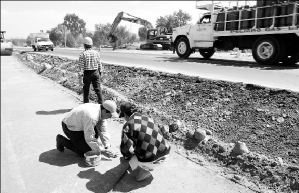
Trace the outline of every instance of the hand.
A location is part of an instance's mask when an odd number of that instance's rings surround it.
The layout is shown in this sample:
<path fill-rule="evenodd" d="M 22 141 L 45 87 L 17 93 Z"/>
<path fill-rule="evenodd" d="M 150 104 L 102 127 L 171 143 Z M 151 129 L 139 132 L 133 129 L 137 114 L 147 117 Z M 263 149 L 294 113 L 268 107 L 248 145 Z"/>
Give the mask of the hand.
<path fill-rule="evenodd" d="M 102 150 L 101 153 L 105 156 L 109 158 L 114 158 L 118 157 L 117 153 L 110 151 L 112 150 L 106 149 L 104 150 Z"/>

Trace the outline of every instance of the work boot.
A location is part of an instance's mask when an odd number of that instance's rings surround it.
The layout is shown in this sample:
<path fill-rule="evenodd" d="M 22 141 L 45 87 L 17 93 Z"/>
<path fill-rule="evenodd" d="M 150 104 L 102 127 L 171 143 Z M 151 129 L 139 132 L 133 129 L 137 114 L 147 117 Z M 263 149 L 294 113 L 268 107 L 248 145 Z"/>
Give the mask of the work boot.
<path fill-rule="evenodd" d="M 151 173 L 148 171 L 138 166 L 138 168 L 136 168 L 137 172 L 136 172 L 137 174 L 135 178 L 137 182 L 138 181 L 139 182 L 145 180 L 151 176 Z"/>
<path fill-rule="evenodd" d="M 63 139 L 63 136 L 59 134 L 56 136 L 56 149 L 61 152 L 64 152 L 63 140 L 62 142 Z"/>

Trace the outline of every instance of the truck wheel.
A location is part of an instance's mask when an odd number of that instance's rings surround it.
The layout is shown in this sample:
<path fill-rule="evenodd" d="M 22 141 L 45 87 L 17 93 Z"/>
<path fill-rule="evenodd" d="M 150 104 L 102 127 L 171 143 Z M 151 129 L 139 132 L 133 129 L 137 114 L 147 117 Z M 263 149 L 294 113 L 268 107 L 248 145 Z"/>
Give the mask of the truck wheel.
<path fill-rule="evenodd" d="M 36 51 L 36 47 L 34 46 L 32 46 L 33 50 Z"/>
<path fill-rule="evenodd" d="M 188 58 L 190 56 L 191 52 L 191 50 L 188 39 L 184 38 L 186 37 L 181 37 L 183 38 L 180 38 L 176 44 L 176 49 L 177 55 L 181 58 Z"/>
<path fill-rule="evenodd" d="M 199 53 L 202 55 L 204 59 L 208 59 L 215 53 L 215 49 L 213 48 L 209 48 L 211 49 L 205 49 L 199 50 Z"/>
<path fill-rule="evenodd" d="M 53 49 L 52 47 L 51 51 L 55 50 Z"/>
<path fill-rule="evenodd" d="M 252 50 L 252 54 L 257 63 L 264 65 L 274 65 L 278 64 L 279 60 L 281 59 L 282 53 L 281 45 L 277 39 L 270 36 L 265 36 L 267 37 L 261 37 L 256 40 L 253 45 Z"/>

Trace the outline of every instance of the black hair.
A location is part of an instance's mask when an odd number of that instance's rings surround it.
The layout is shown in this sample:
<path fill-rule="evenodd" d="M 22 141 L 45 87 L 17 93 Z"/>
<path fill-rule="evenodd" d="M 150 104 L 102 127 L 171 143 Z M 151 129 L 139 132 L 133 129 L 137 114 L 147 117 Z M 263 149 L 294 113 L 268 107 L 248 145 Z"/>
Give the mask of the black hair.
<path fill-rule="evenodd" d="M 120 106 L 120 116 L 119 116 L 120 118 L 125 116 L 125 113 L 127 116 L 131 116 L 134 113 L 138 111 L 137 107 L 136 105 L 129 102 L 124 102 L 126 103 L 122 103 Z"/>

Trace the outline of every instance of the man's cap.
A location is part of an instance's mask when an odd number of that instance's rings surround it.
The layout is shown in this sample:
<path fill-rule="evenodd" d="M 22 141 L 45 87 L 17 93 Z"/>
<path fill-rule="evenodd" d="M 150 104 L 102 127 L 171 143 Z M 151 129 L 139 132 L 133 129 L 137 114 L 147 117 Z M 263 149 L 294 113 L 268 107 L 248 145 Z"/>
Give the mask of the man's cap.
<path fill-rule="evenodd" d="M 104 101 L 102 105 L 103 105 L 104 108 L 110 112 L 113 118 L 117 118 L 119 116 L 117 112 L 117 107 L 116 103 L 112 100 L 107 100 L 105 101 Z"/>
<path fill-rule="evenodd" d="M 84 40 L 84 44 L 87 45 L 92 46 L 93 44 L 93 42 L 91 38 L 89 37 L 85 37 Z"/>

